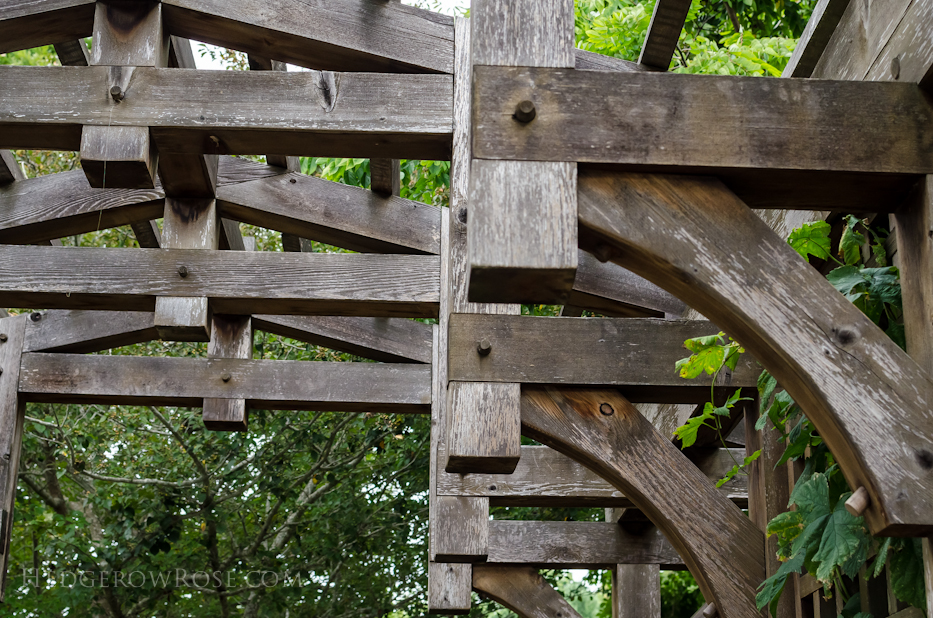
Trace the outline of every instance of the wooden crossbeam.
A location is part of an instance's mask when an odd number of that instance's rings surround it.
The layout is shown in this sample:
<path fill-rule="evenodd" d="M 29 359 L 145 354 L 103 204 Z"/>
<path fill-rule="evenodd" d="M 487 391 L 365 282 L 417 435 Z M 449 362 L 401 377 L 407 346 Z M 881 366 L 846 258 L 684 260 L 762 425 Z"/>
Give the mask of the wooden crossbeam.
<path fill-rule="evenodd" d="M 45 308 L 152 311 L 157 296 L 208 297 L 215 313 L 249 314 L 259 312 L 278 314 L 359 315 L 405 317 L 436 317 L 439 294 L 439 259 L 432 256 L 391 256 L 352 254 L 285 254 L 262 252 L 156 249 L 136 250 L 20 246 L 0 246 L 0 305 Z M 33 270 L 24 270 L 22 264 L 42 265 Z"/>
<path fill-rule="evenodd" d="M 26 330 L 24 352 L 55 352 L 88 353 L 155 340 L 159 338 L 159 334 L 155 326 L 152 312 L 83 311 L 79 310 L 56 310 L 30 313 Z"/>
<path fill-rule="evenodd" d="M 917 535 L 933 528 L 933 513 L 919 506 L 933 500 L 933 473 L 925 463 L 933 438 L 933 383 L 928 375 L 858 309 L 852 305 L 718 181 L 711 179 L 593 172 L 581 177 L 580 207 L 581 236 L 613 244 L 625 257 L 626 266 L 679 296 L 732 334 L 770 371 L 802 407 L 838 460 L 851 488 L 865 487 L 872 497 L 865 519 L 873 533 Z M 894 413 L 900 419 L 896 425 L 885 421 Z M 912 499 L 897 498 L 905 491 Z"/>
<path fill-rule="evenodd" d="M 474 77 L 474 156 L 481 159 L 509 159 L 543 161 L 568 161 L 687 170 L 738 168 L 901 174 L 921 174 L 933 171 L 933 155 L 927 145 L 933 137 L 933 106 L 916 87 L 909 84 L 756 79 L 745 77 L 676 74 L 574 71 L 543 68 L 476 67 Z M 538 113 L 527 125 L 513 120 L 517 100 L 535 99 Z"/>
<path fill-rule="evenodd" d="M 440 496 L 468 496 L 489 498 L 491 506 L 520 507 L 614 507 L 625 508 L 633 506 L 632 501 L 602 478 L 574 460 L 548 447 L 536 446 L 522 446 L 520 462 L 512 474 L 497 474 L 475 473 L 458 475 L 452 474 L 438 474 L 437 491 Z M 686 453 L 712 484 L 723 477 L 735 464 L 734 458 L 740 461 L 745 457 L 743 449 L 701 449 Z M 747 476 L 738 475 L 724 485 L 719 491 L 741 508 L 746 508 L 748 500 Z"/>
<path fill-rule="evenodd" d="M 450 380 L 471 382 L 509 382 L 551 384 L 611 385 L 619 387 L 631 401 L 654 403 L 701 403 L 709 399 L 711 380 L 709 376 L 692 380 L 682 379 L 675 370 L 675 362 L 691 354 L 683 348 L 685 339 L 716 334 L 720 329 L 708 322 L 695 320 L 673 321 L 653 319 L 566 318 L 453 314 L 450 323 Z M 755 389 L 761 368 L 746 354 L 724 386 L 717 386 L 714 390 L 732 393 L 736 388 Z M 478 346 L 488 344 L 488 353 L 482 354 Z"/>
<path fill-rule="evenodd" d="M 96 0 L 1 0 L 0 5 L 0 53 L 6 53 L 40 46 L 89 37 L 92 33 Z"/>
<path fill-rule="evenodd" d="M 140 67 L 132 71 L 132 82 L 124 84 L 125 104 L 115 104 L 110 97 L 111 77 L 108 67 L 0 67 L 4 89 L 0 96 L 0 147 L 79 150 L 81 125 L 108 127 L 148 127 L 160 153 L 233 154 L 270 154 L 343 157 L 347 156 L 449 159 L 452 124 L 452 78 L 444 75 L 391 75 L 354 73 L 338 74 L 331 84 L 324 82 L 320 71 L 295 72 L 189 71 Z"/>
<path fill-rule="evenodd" d="M 430 408 L 430 368 L 424 365 L 251 360 L 219 358 L 209 359 L 166 357 L 142 357 L 29 353 L 23 355 L 18 389 L 27 400 L 51 403 L 95 403 L 115 405 L 163 405 L 201 407 L 205 398 L 243 399 L 254 409 L 405 413 L 428 413 Z"/>
<path fill-rule="evenodd" d="M 655 5 L 639 58 L 639 64 L 663 71 L 668 70 L 672 59 L 691 4 L 690 0 L 658 0 Z"/>
<path fill-rule="evenodd" d="M 521 618 L 582 618 L 579 614 L 562 595 L 549 584 L 533 567 L 507 567 L 487 565 L 478 565 L 473 568 L 472 585 L 474 590 L 513 611 Z"/>
<path fill-rule="evenodd" d="M 82 38 L 77 40 L 71 40 L 54 44 L 54 48 L 62 66 L 88 66 L 90 62 L 90 55 L 87 46 Z"/>

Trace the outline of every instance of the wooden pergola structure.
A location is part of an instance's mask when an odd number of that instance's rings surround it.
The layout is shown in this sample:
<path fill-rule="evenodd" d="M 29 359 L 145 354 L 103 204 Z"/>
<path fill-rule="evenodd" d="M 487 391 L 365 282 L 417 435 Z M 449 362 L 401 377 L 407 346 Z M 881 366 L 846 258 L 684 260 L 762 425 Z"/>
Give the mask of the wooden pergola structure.
<path fill-rule="evenodd" d="M 0 569 L 6 570 L 26 401 L 202 406 L 206 428 L 245 431 L 248 408 L 432 414 L 429 607 L 439 613 L 467 613 L 473 588 L 526 616 L 577 616 L 537 574 L 536 568 L 612 568 L 615 617 L 659 616 L 659 568 L 689 568 L 709 603 L 704 616 L 756 617 L 755 590 L 779 565 L 762 529 L 785 506 L 794 475 L 773 467 L 783 449 L 765 433 L 735 435 L 730 448 L 764 451 L 749 477 L 713 487 L 733 459 L 710 438 L 681 453 L 670 435 L 709 395 L 711 383 L 681 381 L 671 370 L 685 339 L 724 330 L 741 342 L 801 405 L 837 458 L 850 485 L 867 493 L 866 522 L 875 535 L 927 537 L 933 526 L 933 0 L 820 0 L 783 79 L 666 74 L 690 2 L 658 0 L 639 64 L 575 50 L 572 0 L 474 0 L 469 21 L 379 0 L 0 0 L 0 53 L 54 43 L 63 67 L 0 67 L 0 147 L 80 151 L 83 170 L 26 180 L 7 150 L 0 156 L 0 305 L 42 310 L 0 320 Z M 896 231 L 909 357 L 783 241 L 790 229 L 835 211 L 890 214 Z M 452 160 L 450 209 L 438 209 L 398 197 L 400 158 Z M 382 364 L 251 360 L 254 328 L 376 359 Z M 372 192 L 298 174 L 297 156 L 371 157 Z M 607 523 L 489 521 L 489 505 L 603 506 Z M 155 339 L 209 342 L 209 358 L 126 358 L 85 353 Z M 189 38 L 248 52 L 250 72 L 195 71 Z M 142 249 L 63 248 L 56 238 L 130 223 Z M 807 578 L 796 578 L 780 609 L 782 618 L 837 615 Z M 238 222 L 279 230 L 287 253 L 252 252 Z M 755 393 L 757 366 L 748 359 L 715 389 Z M 520 316 L 522 301 L 564 304 L 563 318 Z M 865 598 L 876 618 L 897 613 L 896 604 L 875 593 Z M 359 254 L 312 254 L 306 238 L 350 249 Z M 754 426 L 757 406 L 746 406 L 729 424 Z M 232 157 L 240 154 L 267 154 L 267 166 Z M 520 446 L 523 433 L 548 446 Z M 438 317 L 433 328 L 410 317 Z M 578 318 L 583 309 L 612 317 Z M 312 70 L 287 73 L 284 62 Z M 94 36 L 90 55 L 79 39 Z"/>

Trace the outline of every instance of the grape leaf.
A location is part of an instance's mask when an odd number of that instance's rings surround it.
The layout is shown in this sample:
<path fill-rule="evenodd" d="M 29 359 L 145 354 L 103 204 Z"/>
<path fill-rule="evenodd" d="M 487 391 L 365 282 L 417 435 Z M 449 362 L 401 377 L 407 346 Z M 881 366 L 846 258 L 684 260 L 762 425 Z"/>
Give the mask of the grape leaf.
<path fill-rule="evenodd" d="M 805 224 L 792 232 L 788 238 L 788 242 L 794 250 L 798 252 L 803 258 L 809 261 L 809 255 L 822 259 L 830 259 L 831 241 L 829 237 L 831 226 L 824 221 L 818 221 L 809 224 Z"/>

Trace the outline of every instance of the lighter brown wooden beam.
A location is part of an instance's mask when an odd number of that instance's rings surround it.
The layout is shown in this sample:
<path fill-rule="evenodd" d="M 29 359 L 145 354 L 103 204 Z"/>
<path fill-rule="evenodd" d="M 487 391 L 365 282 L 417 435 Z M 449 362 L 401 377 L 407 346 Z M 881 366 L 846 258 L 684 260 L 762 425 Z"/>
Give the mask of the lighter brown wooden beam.
<path fill-rule="evenodd" d="M 4 599 L 7 576 L 11 555 L 10 550 L 14 516 L 15 496 L 18 477 L 25 412 L 25 400 L 18 392 L 18 383 L 27 316 L 21 315 L 0 319 L 0 401 L 0 603 Z"/>
<path fill-rule="evenodd" d="M 4 0 L 0 12 L 0 53 L 7 53 L 30 48 L 88 37 L 92 34 L 96 0 Z"/>
<path fill-rule="evenodd" d="M 442 563 L 428 562 L 428 610 L 430 614 L 451 615 L 461 615 L 470 613 L 471 605 L 472 564 L 464 563 Z"/>
<path fill-rule="evenodd" d="M 213 317 L 210 342 L 208 348 L 208 358 L 217 359 L 229 358 L 246 359 L 252 358 L 253 348 L 253 330 L 250 316 L 231 316 L 219 315 Z M 218 431 L 246 431 L 248 424 L 248 411 L 246 399 L 220 398 L 204 398 L 202 417 L 206 429 Z M 226 374 L 221 377 L 222 381 L 230 382 L 233 374 Z"/>
<path fill-rule="evenodd" d="M 488 565 L 474 565 L 472 583 L 474 590 L 493 599 L 505 607 L 515 612 L 521 618 L 581 618 L 580 614 L 567 602 L 565 598 L 543 579 L 535 569 L 528 567 L 499 567 Z"/>

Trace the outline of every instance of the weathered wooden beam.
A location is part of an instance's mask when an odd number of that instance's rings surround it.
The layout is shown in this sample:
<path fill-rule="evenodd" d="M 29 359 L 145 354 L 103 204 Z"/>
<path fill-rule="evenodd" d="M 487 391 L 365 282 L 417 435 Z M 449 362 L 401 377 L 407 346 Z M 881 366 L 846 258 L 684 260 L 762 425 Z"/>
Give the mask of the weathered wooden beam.
<path fill-rule="evenodd" d="M 132 70 L 132 80 L 121 83 L 126 99 L 118 105 L 110 98 L 111 72 L 108 67 L 0 67 L 4 89 L 0 96 L 0 147 L 79 150 L 81 125 L 108 127 L 147 127 L 160 153 L 231 154 L 272 154 L 339 157 L 348 156 L 450 159 L 452 78 L 444 75 L 391 75 L 364 73 L 336 74 L 328 81 L 320 71 L 293 72 L 187 71 L 142 67 Z"/>
<path fill-rule="evenodd" d="M 417 321 L 397 318 L 344 317 L 330 316 L 291 316 L 255 315 L 253 321 L 255 329 L 382 362 L 403 363 L 432 363 L 432 326 Z"/>
<path fill-rule="evenodd" d="M 835 456 L 852 488 L 865 487 L 872 498 L 865 518 L 872 533 L 916 535 L 933 530 L 933 512 L 920 506 L 933 500 L 933 473 L 927 463 L 933 438 L 933 385 L 928 374 L 852 304 L 833 290 L 832 286 L 718 181 L 711 179 L 632 174 L 590 173 L 581 178 L 580 209 L 581 236 L 615 246 L 628 268 L 672 292 L 725 329 L 768 369 L 805 411 Z M 883 420 L 897 414 L 896 425 Z"/>
<path fill-rule="evenodd" d="M 493 161 L 477 147 L 484 123 L 475 106 L 483 84 L 476 79 L 487 71 L 523 71 L 525 67 L 548 67 L 571 70 L 575 65 L 574 40 L 574 8 L 572 0 L 524 0 L 508 3 L 480 0 L 471 7 L 473 83 L 472 137 L 473 155 L 470 183 L 469 295 L 471 300 L 482 302 L 546 302 L 563 304 L 571 289 L 577 265 L 576 190 L 576 164 L 565 158 L 518 157 L 510 161 Z M 523 129 L 536 124 L 534 102 L 524 95 L 509 101 L 509 121 Z"/>
<path fill-rule="evenodd" d="M 665 71 L 669 68 L 691 4 L 688 0 L 659 0 L 655 5 L 639 58 L 639 63 L 648 67 Z"/>
<path fill-rule="evenodd" d="M 92 35 L 96 0 L 1 0 L 0 5 L 0 54 L 87 37 Z"/>
<path fill-rule="evenodd" d="M 14 156 L 9 150 L 0 150 L 0 187 L 7 185 L 16 181 L 20 181 L 25 180 L 25 176 Z"/>
<path fill-rule="evenodd" d="M 90 56 L 88 48 L 83 39 L 76 39 L 54 44 L 54 48 L 62 66 L 89 66 L 90 62 Z"/>
<path fill-rule="evenodd" d="M 610 594 L 611 618 L 661 618 L 660 564 L 615 564 L 611 569 L 611 590 Z M 632 511 L 625 509 L 606 508 L 605 513 L 606 521 L 618 525 L 632 527 L 630 523 L 626 523 L 625 514 Z M 640 534 L 651 535 L 657 534 L 657 528 L 650 524 L 640 527 Z"/>
<path fill-rule="evenodd" d="M 647 67 L 638 63 L 587 51 L 578 48 L 574 50 L 575 61 L 574 68 L 578 70 L 621 71 L 626 71 L 630 72 L 651 70 Z"/>
<path fill-rule="evenodd" d="M 453 21 L 450 17 L 394 2 L 374 2 L 367 0 L 333 0 L 317 5 L 295 4 L 294 0 L 274 0 L 262 3 L 261 10 L 253 0 L 163 0 L 166 21 L 170 30 L 178 35 L 318 70 L 362 71 L 398 73 L 421 72 L 453 73 Z M 293 19 L 299 9 L 303 18 Z"/>
<path fill-rule="evenodd" d="M 250 316 L 234 316 L 218 315 L 213 317 L 210 342 L 208 348 L 208 359 L 224 359 L 228 358 L 245 359 L 252 359 L 253 347 L 253 330 Z M 248 424 L 248 412 L 246 399 L 222 398 L 204 398 L 202 418 L 206 429 L 218 431 L 246 431 Z M 232 381 L 232 374 L 221 376 L 222 381 Z"/>
<path fill-rule="evenodd" d="M 55 352 L 88 353 L 101 351 L 107 349 L 151 341 L 160 338 L 154 324 L 152 312 L 74 311 L 68 309 L 30 313 L 26 329 L 24 352 Z"/>
<path fill-rule="evenodd" d="M 887 81 L 892 79 L 909 83 L 917 83 L 929 93 L 933 90 L 933 47 L 929 42 L 933 33 L 933 7 L 929 2 L 913 1 L 866 75 L 866 79 L 874 81 Z"/>
<path fill-rule="evenodd" d="M 627 318 L 568 318 L 517 316 L 489 316 L 453 314 L 450 323 L 450 380 L 462 381 L 617 386 L 633 401 L 652 403 L 701 403 L 709 400 L 711 381 L 710 376 L 689 380 L 680 377 L 675 369 L 675 362 L 691 354 L 684 347 L 684 340 L 716 334 L 720 328 L 708 322 L 696 320 L 670 320 Z M 737 388 L 755 389 L 761 368 L 746 354 L 740 360 L 735 372 L 715 390 L 733 392 Z M 487 353 L 477 347 L 482 344 Z"/>
<path fill-rule="evenodd" d="M 437 478 L 437 492 L 439 496 L 488 497 L 492 506 L 521 507 L 612 507 L 624 508 L 633 506 L 632 501 L 602 478 L 579 463 L 548 447 L 536 446 L 522 446 L 521 458 L 514 472 L 510 474 L 487 474 L 483 473 L 455 474 L 440 473 Z M 707 478 L 713 484 L 724 476 L 744 455 L 741 449 L 695 449 L 685 453 Z M 738 474 L 718 491 L 741 508 L 746 508 L 748 501 L 747 477 Z"/>
<path fill-rule="evenodd" d="M 582 618 L 579 614 L 562 595 L 549 584 L 533 567 L 507 567 L 487 565 L 474 565 L 472 576 L 472 586 L 477 592 L 494 600 L 517 614 L 521 618 Z"/>
<path fill-rule="evenodd" d="M 439 459 L 445 472 L 485 472 L 508 473 L 515 469 L 520 453 L 520 389 L 518 384 L 487 384 L 450 381 L 446 393 L 446 415 L 444 439 L 439 447 Z M 471 180 L 470 171 L 471 160 L 470 81 L 471 26 L 469 21 L 461 19 L 456 22 L 456 62 L 454 111 L 455 125 L 453 151 L 451 163 L 451 199 L 448 218 L 442 228 L 445 232 L 442 238 L 442 303 L 439 323 L 446 339 L 448 333 L 450 315 L 455 312 L 520 314 L 520 307 L 516 305 L 470 303 L 468 299 L 469 275 L 467 214 Z"/>
<path fill-rule="evenodd" d="M 249 53 L 248 58 L 249 69 L 253 71 L 268 70 L 287 71 L 287 64 L 279 61 L 261 57 Z M 290 172 L 300 172 L 300 158 L 277 155 L 267 154 L 266 157 L 267 164 L 285 168 Z"/>
<path fill-rule="evenodd" d="M 399 196 L 401 189 L 401 175 L 400 160 L 396 159 L 370 159 L 371 185 L 371 190 L 376 193 L 384 197 L 391 196 Z"/>
<path fill-rule="evenodd" d="M 428 562 L 428 610 L 430 614 L 449 615 L 459 615 L 468 614 L 471 608 L 472 564 L 466 563 L 442 563 Z"/>
<path fill-rule="evenodd" d="M 290 254 L 194 250 L 134 250 L 21 246 L 1 246 L 0 251 L 0 305 L 46 308 L 153 311 L 157 296 L 208 297 L 216 313 L 246 314 L 262 312 L 269 314 L 350 315 L 408 317 L 436 317 L 439 294 L 439 259 L 432 256 L 390 256 L 355 254 Z M 37 264 L 42 266 L 24 271 L 23 264 Z"/>
<path fill-rule="evenodd" d="M 933 106 L 916 87 L 908 84 L 797 80 L 763 80 L 744 77 L 677 74 L 573 71 L 543 68 L 476 67 L 474 75 L 474 156 L 481 159 L 510 159 L 540 161 L 570 161 L 697 171 L 707 168 L 810 170 L 869 173 L 918 174 L 933 172 L 933 155 L 927 145 L 933 137 Z M 534 99 L 538 113 L 533 121 L 524 124 L 512 118 L 517 100 Z M 747 140 L 751 129 L 756 139 Z"/>
<path fill-rule="evenodd" d="M 370 191 L 297 173 L 289 174 L 221 187 L 217 191 L 218 206 L 225 217 L 356 251 L 387 253 L 419 253 L 438 254 L 440 250 L 440 208 L 397 197 L 382 197 Z"/>
<path fill-rule="evenodd" d="M 91 402 L 118 405 L 165 405 L 201 407 L 205 398 L 246 399 L 250 408 L 284 410 L 314 410 L 401 413 L 428 413 L 430 408 L 430 368 L 424 365 L 215 359 L 27 353 L 23 357 L 18 390 L 30 401 L 70 403 Z"/>
<path fill-rule="evenodd" d="M 13 526 L 15 500 L 25 414 L 25 399 L 18 394 L 18 385 L 20 374 L 20 368 L 27 316 L 21 315 L 0 319 L 0 602 L 4 600 L 7 571 L 10 565 L 10 551 Z"/>
<path fill-rule="evenodd" d="M 737 507 L 723 497 L 666 437 L 660 435 L 627 400 L 610 390 L 557 389 L 552 387 L 525 387 L 522 396 L 522 421 L 525 434 L 576 459 L 599 474 L 627 495 L 663 533 L 695 577 L 706 599 L 714 601 L 722 618 L 744 618 L 760 615 L 755 606 L 756 589 L 764 577 L 764 536 Z"/>
<path fill-rule="evenodd" d="M 819 0 L 815 6 L 805 28 L 798 41 L 789 61 L 782 73 L 782 77 L 789 77 L 806 78 L 811 76 L 817 64 L 827 47 L 841 19 L 851 0 Z"/>

